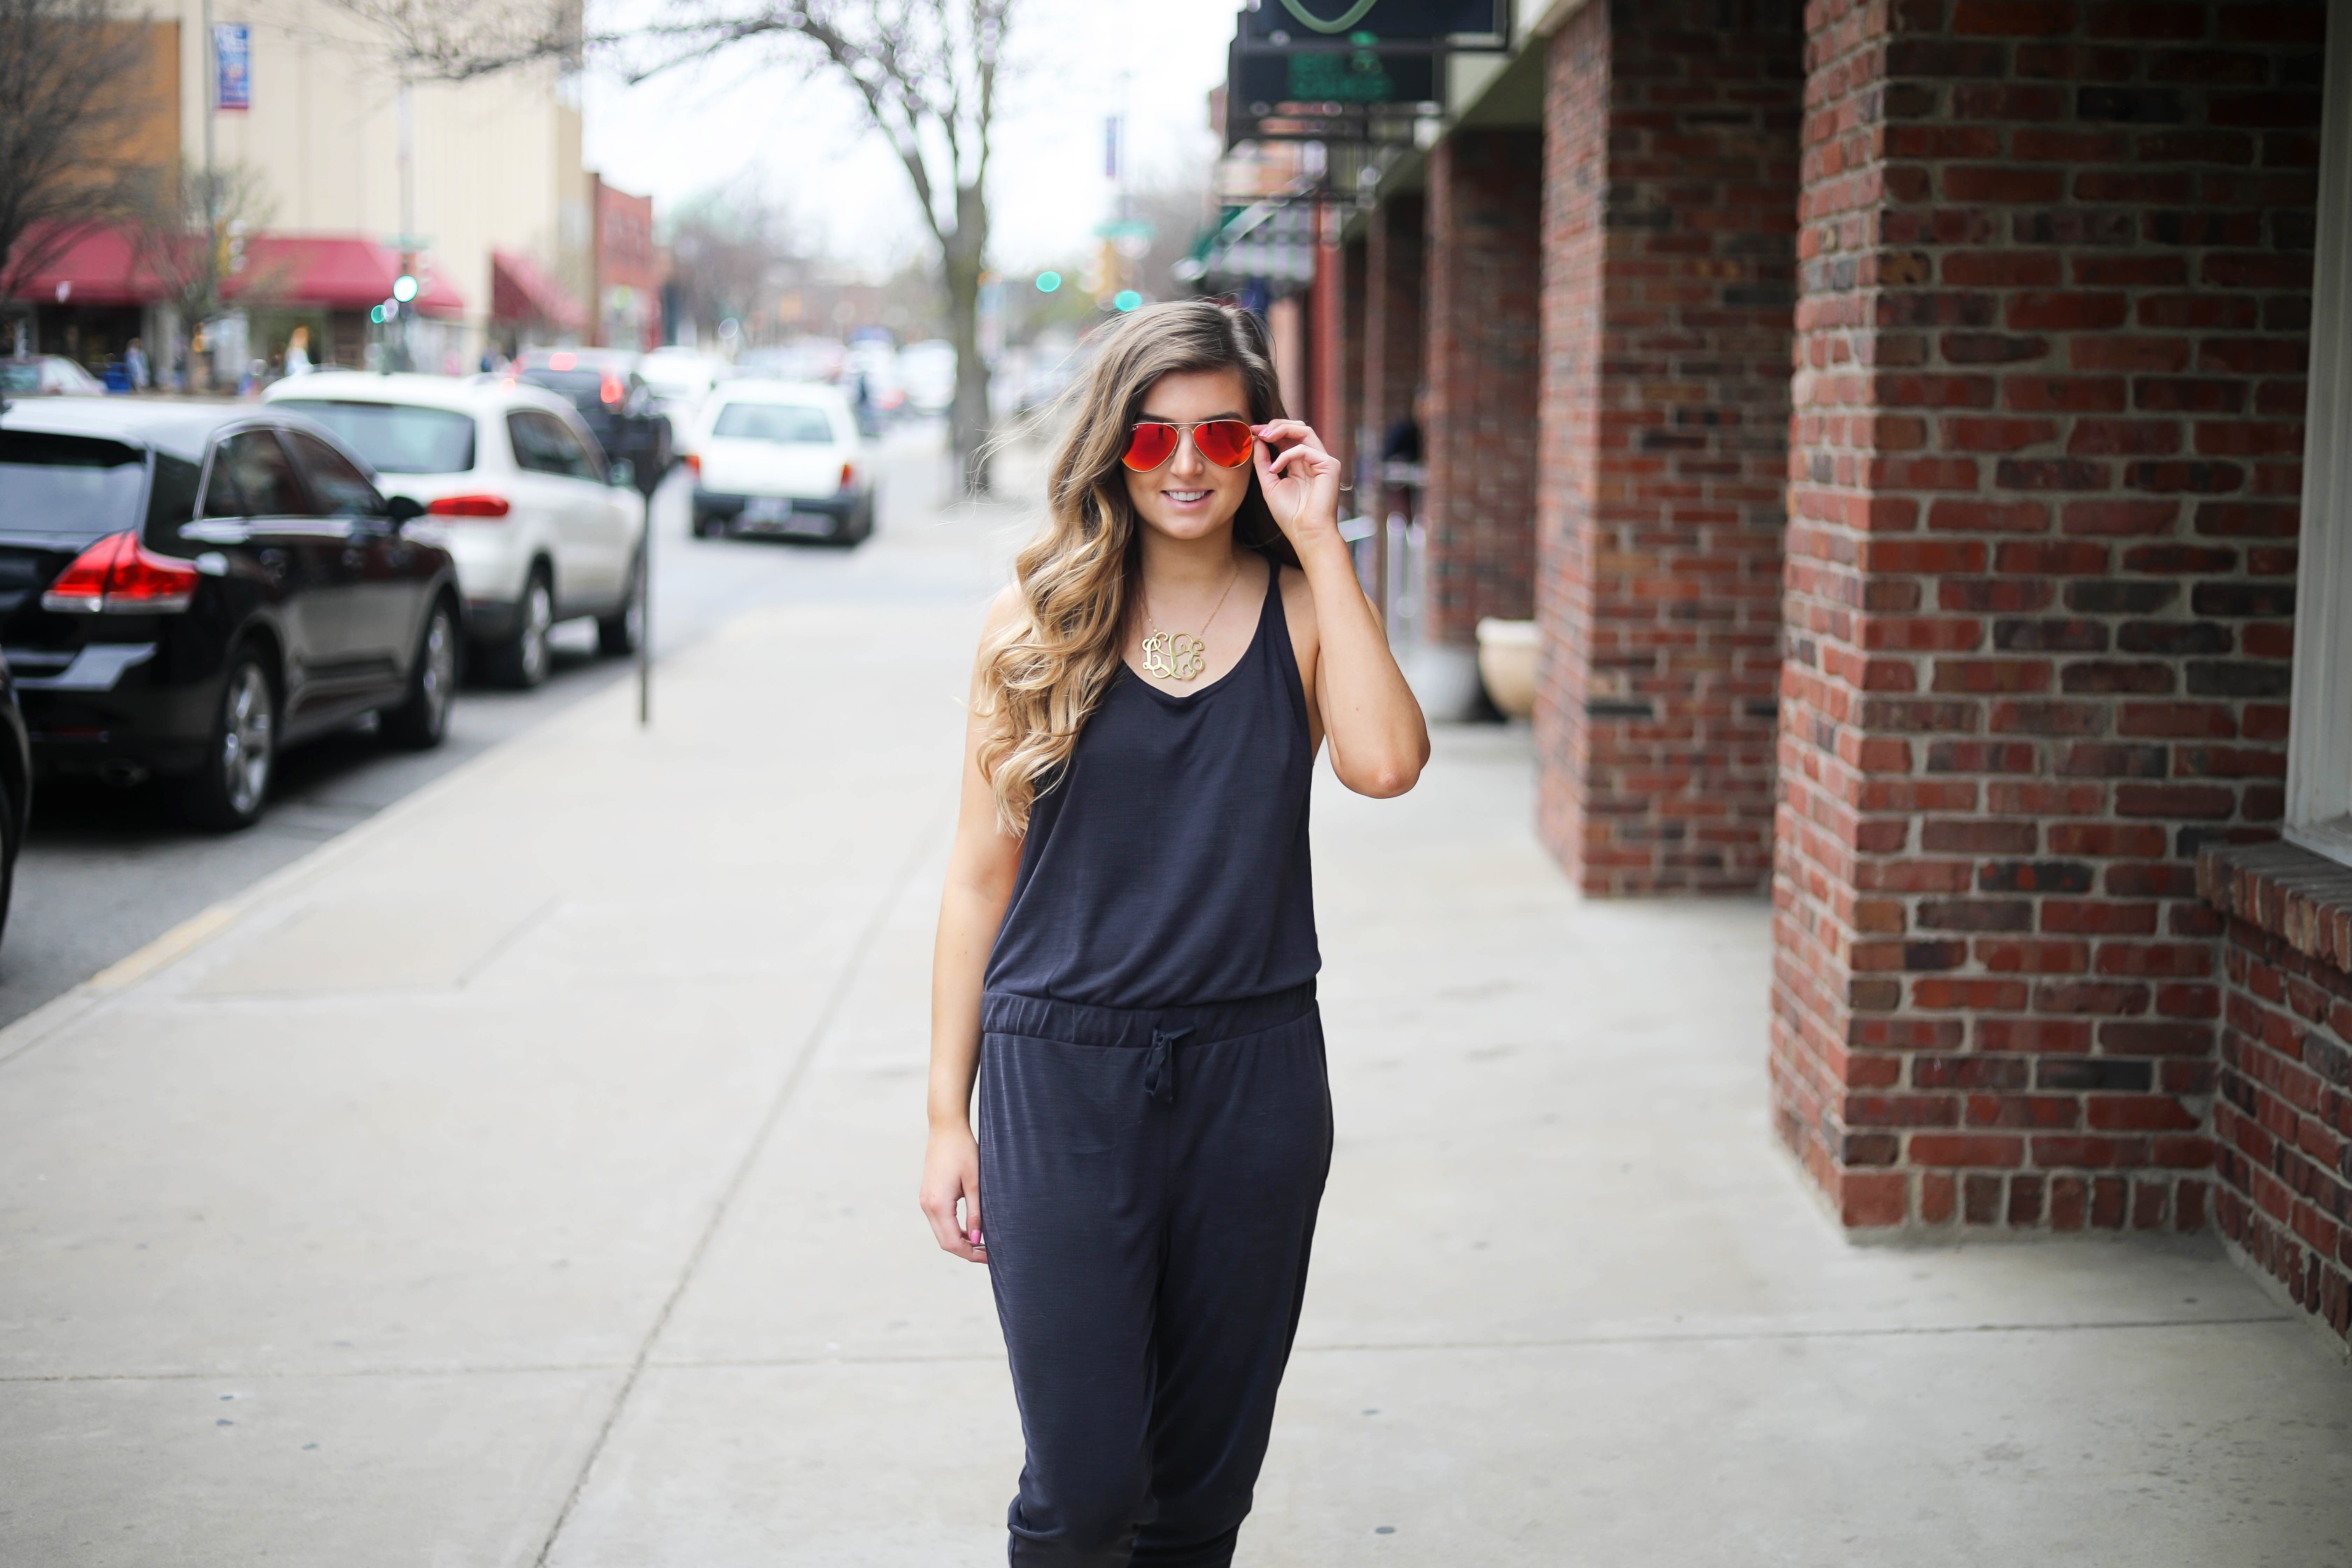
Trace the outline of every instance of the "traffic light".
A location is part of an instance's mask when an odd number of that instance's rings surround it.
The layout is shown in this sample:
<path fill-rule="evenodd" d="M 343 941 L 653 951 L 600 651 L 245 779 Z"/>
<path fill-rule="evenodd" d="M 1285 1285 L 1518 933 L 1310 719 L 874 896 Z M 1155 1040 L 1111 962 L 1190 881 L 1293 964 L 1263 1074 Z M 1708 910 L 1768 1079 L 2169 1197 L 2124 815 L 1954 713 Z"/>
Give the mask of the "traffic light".
<path fill-rule="evenodd" d="M 1049 269 L 1037 274 L 1034 280 L 1034 286 L 1038 291 L 1049 294 L 1058 289 L 1064 281 L 1060 272 Z"/>
<path fill-rule="evenodd" d="M 394 301 L 404 304 L 414 300 L 417 296 L 419 289 L 419 280 L 413 275 L 404 273 L 394 281 L 392 292 Z"/>

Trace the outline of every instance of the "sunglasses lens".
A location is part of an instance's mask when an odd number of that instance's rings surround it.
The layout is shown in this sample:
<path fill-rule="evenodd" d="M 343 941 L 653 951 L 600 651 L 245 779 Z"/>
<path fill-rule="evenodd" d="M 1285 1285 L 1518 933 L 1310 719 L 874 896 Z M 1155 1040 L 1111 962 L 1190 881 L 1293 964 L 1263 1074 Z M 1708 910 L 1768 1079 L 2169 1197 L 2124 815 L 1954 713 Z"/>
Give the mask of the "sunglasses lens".
<path fill-rule="evenodd" d="M 1203 458 L 1221 468 L 1236 468 L 1247 461 L 1251 454 L 1253 437 L 1249 425 L 1240 420 L 1221 420 L 1199 426 L 1194 432 L 1195 444 Z"/>
<path fill-rule="evenodd" d="M 1130 468 L 1139 472 L 1150 471 L 1167 462 L 1172 455 L 1178 443 L 1178 432 L 1173 426 L 1160 423 L 1139 422 L 1132 428 L 1130 443 L 1121 460 Z"/>

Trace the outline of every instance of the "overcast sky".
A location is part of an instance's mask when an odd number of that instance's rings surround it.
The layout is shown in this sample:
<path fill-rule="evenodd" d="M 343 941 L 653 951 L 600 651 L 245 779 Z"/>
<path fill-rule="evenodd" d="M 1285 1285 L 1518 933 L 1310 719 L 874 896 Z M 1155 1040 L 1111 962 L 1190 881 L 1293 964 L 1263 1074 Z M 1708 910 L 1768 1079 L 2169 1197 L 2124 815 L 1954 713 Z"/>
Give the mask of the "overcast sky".
<path fill-rule="evenodd" d="M 1092 227 L 1108 216 L 1112 191 L 1103 173 L 1103 121 L 1126 103 L 1132 170 L 1144 180 L 1188 163 L 1204 164 L 1216 150 L 1206 126 L 1206 94 L 1223 77 L 1237 0 L 1024 0 L 1014 20 L 1013 49 L 1020 69 L 1007 88 L 992 185 L 995 210 L 992 260 L 1010 271 L 1074 260 L 1090 247 Z M 584 96 L 585 158 L 610 184 L 655 196 L 658 213 L 685 198 L 747 175 L 763 182 L 819 229 L 829 253 L 879 273 L 908 258 L 922 240 L 906 175 L 879 137 L 865 132 L 847 91 L 820 78 L 811 84 L 749 52 L 630 89 L 607 73 L 592 73 Z"/>

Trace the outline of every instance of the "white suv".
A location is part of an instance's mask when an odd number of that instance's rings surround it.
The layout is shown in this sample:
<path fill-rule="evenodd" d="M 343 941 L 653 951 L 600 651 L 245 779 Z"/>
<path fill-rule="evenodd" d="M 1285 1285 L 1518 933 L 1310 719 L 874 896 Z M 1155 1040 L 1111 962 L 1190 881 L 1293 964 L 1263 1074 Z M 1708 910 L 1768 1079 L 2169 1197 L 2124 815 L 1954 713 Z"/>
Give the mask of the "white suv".
<path fill-rule="evenodd" d="M 514 687 L 535 687 L 548 675 L 548 631 L 560 619 L 593 616 L 603 652 L 616 656 L 634 652 L 642 629 L 639 591 L 646 509 L 625 463 L 610 464 L 568 401 L 551 392 L 507 380 L 326 371 L 282 380 L 267 390 L 265 401 L 294 408 L 326 426 L 373 466 L 387 494 L 406 494 L 427 508 L 417 527 L 430 527 L 455 559 L 471 637 L 494 679 Z"/>

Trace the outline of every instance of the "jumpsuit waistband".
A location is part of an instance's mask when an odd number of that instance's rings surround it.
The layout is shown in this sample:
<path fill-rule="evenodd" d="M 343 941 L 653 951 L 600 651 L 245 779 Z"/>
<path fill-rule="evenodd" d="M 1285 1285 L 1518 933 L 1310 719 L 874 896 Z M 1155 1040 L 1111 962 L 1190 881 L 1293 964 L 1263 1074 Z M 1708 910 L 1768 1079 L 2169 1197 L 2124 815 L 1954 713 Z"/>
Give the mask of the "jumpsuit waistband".
<path fill-rule="evenodd" d="M 1171 1104 L 1175 1097 L 1175 1047 L 1181 1045 L 1207 1045 L 1274 1028 L 1309 1014 L 1316 1005 L 1316 986 L 1312 979 L 1278 992 L 1232 1001 L 1162 1009 L 1122 1009 L 1000 992 L 983 994 L 982 1035 L 1022 1037 L 1091 1047 L 1129 1047 L 1147 1050 L 1141 1089 L 1159 1104 Z"/>
<path fill-rule="evenodd" d="M 1307 1015 L 1316 1006 L 1316 984 L 1312 980 L 1257 997 L 1177 1007 L 1148 1009 L 1115 1008 L 1003 992 L 987 992 L 982 998 L 982 1034 L 1014 1036 L 1088 1046 L 1150 1048 L 1154 1036 L 1185 1035 L 1198 1044 L 1208 1044 L 1275 1027 Z"/>

